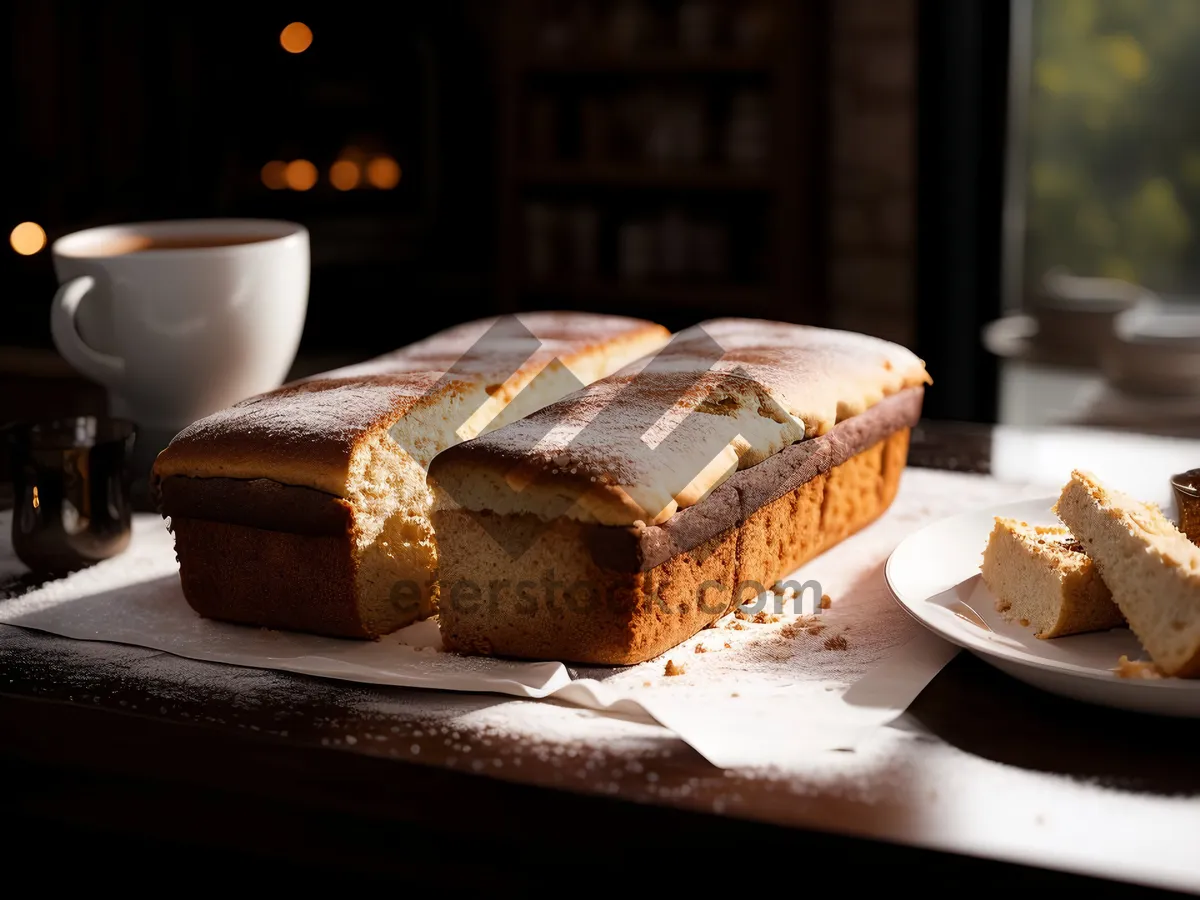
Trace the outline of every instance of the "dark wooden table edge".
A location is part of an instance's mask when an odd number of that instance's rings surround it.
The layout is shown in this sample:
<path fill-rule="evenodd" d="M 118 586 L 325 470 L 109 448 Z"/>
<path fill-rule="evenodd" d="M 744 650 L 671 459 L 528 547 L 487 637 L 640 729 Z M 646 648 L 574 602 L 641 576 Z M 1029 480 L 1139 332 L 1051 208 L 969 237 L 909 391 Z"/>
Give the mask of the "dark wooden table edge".
<path fill-rule="evenodd" d="M 1096 896 L 1160 896 L 1165 892 L 1125 883 L 822 831 L 810 831 L 719 815 L 518 783 L 332 747 L 300 746 L 271 737 L 14 693 L 0 689 L 0 763 L 6 847 L 12 858 L 65 846 L 79 865 L 135 856 L 139 873 L 159 869 L 176 876 L 186 866 L 188 880 L 227 882 L 231 867 L 258 866 L 273 883 L 344 885 L 348 872 L 389 885 L 492 888 L 498 884 L 563 887 L 561 868 L 669 860 L 658 872 L 667 887 L 709 887 L 727 878 L 745 890 L 747 864 L 766 873 L 781 865 L 807 890 L 823 885 L 843 891 L 861 872 L 917 887 L 924 894 L 961 894 L 964 889 L 1084 889 Z M 990 427 L 923 421 L 914 429 L 909 465 L 987 474 Z M 212 763 L 200 771 L 186 762 L 197 757 Z M 76 748 L 81 735 L 89 736 L 86 753 Z M 490 823 L 485 832 L 471 828 L 472 820 Z M 299 779 L 306 783 L 303 795 L 290 789 Z M 953 449 L 944 446 L 947 433 L 955 437 Z"/>
<path fill-rule="evenodd" d="M 188 882 L 226 879 L 232 871 L 269 871 L 271 884 L 345 883 L 346 875 L 393 885 L 489 889 L 501 884 L 526 888 L 561 887 L 565 869 L 661 864 L 648 881 L 676 888 L 700 888 L 727 882 L 745 884 L 747 863 L 766 872 L 785 866 L 808 888 L 845 889 L 854 869 L 876 884 L 881 878 L 917 885 L 925 895 L 960 894 L 968 880 L 995 889 L 1087 890 L 1092 896 L 1163 896 L 1166 892 L 1089 877 L 852 836 L 790 828 L 719 815 L 531 785 L 329 747 L 289 745 L 267 734 L 244 734 L 234 743 L 219 728 L 0 692 L 0 765 L 5 785 L 0 807 L 10 825 L 9 852 L 45 850 L 47 840 L 71 849 L 74 860 L 109 858 L 121 848 L 137 847 L 138 872 L 193 870 Z M 72 747 L 82 734 L 89 738 L 85 765 Z M 204 758 L 211 764 L 201 770 L 185 763 Z"/>

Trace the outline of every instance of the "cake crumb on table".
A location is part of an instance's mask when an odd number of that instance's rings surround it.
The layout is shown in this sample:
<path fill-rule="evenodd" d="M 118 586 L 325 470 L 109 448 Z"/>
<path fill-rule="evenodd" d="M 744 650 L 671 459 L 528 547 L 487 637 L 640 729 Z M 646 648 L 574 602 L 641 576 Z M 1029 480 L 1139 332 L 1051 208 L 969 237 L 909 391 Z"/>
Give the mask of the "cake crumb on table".
<path fill-rule="evenodd" d="M 699 654 L 708 652 L 708 648 L 701 644 L 697 644 L 694 649 L 694 653 Z"/>
<path fill-rule="evenodd" d="M 826 650 L 846 651 L 850 646 L 844 636 L 840 635 L 835 635 L 828 638 L 824 641 L 824 646 Z"/>
<path fill-rule="evenodd" d="M 1140 660 L 1130 660 L 1127 655 L 1122 654 L 1117 665 L 1112 671 L 1120 677 L 1125 678 L 1155 679 L 1162 678 L 1163 674 L 1153 662 Z"/>
<path fill-rule="evenodd" d="M 686 667 L 682 665 L 676 665 L 673 660 L 668 659 L 665 665 L 664 672 L 664 676 L 676 676 L 683 675 L 686 671 Z"/>
<path fill-rule="evenodd" d="M 821 609 L 829 609 L 832 605 L 832 600 L 829 594 L 823 594 L 820 600 L 820 604 L 819 605 Z"/>
<path fill-rule="evenodd" d="M 757 624 L 772 624 L 780 621 L 780 616 L 776 614 L 761 611 L 756 613 L 752 621 Z"/>

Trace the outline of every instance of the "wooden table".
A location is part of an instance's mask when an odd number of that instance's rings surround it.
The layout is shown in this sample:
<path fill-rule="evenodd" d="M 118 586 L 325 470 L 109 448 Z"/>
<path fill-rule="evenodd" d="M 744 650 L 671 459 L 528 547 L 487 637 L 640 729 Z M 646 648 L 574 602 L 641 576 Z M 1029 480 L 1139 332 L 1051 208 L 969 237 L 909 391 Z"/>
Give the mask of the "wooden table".
<path fill-rule="evenodd" d="M 50 876 L 169 877 L 186 886 L 320 886 L 497 890 L 597 888 L 622 894 L 645 887 L 766 889 L 847 890 L 873 885 L 957 895 L 980 888 L 1078 890 L 1125 897 L 1138 890 L 1120 880 L 1200 891 L 1200 832 L 1194 864 L 1163 871 L 1155 856 L 1200 800 L 1200 722 L 1149 718 L 1090 707 L 1035 692 L 961 653 L 926 689 L 895 728 L 904 733 L 906 753 L 889 764 L 821 784 L 785 775 L 717 771 L 667 730 L 542 703 L 557 729 L 579 722 L 578 740 L 539 740 L 488 725 L 488 713 L 516 699 L 369 687 L 190 661 L 147 650 L 71 641 L 0 626 L 0 753 L 6 858 L 10 867 L 54 853 Z M 1056 487 L 1073 465 L 1136 468 L 1149 487 L 1200 460 L 1200 442 L 1063 430 L 1030 432 L 927 422 L 914 433 L 911 465 L 996 474 Z"/>

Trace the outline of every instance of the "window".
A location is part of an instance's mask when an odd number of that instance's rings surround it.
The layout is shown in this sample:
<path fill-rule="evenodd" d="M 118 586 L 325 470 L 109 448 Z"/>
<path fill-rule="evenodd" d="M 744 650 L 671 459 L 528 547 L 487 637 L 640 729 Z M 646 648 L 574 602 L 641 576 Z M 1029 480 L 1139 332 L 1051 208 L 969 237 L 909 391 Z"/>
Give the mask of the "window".
<path fill-rule="evenodd" d="M 1200 293 L 1200 116 L 1196 93 L 1200 82 L 1200 3 L 1195 0 L 1033 0 L 1030 12 L 1030 53 L 1024 136 L 1025 236 L 1023 258 L 1025 298 L 1048 270 L 1060 266 L 1077 275 L 1110 277 L 1135 282 L 1164 294 Z"/>

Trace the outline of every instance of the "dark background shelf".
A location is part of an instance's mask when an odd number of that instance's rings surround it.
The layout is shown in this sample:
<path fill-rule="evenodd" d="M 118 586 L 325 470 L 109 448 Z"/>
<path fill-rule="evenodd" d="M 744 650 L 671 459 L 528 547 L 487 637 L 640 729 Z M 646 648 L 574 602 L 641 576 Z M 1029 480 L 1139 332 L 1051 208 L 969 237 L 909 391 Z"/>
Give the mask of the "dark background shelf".
<path fill-rule="evenodd" d="M 654 18 L 651 23 L 616 22 L 620 4 L 555 4 L 518 0 L 510 4 L 500 58 L 501 138 L 499 293 L 502 308 L 514 311 L 551 300 L 608 311 L 633 308 L 645 316 L 687 325 L 722 312 L 820 324 L 827 321 L 824 191 L 828 136 L 827 113 L 829 11 L 825 2 L 693 3 L 676 1 L 632 5 Z M 557 254 L 591 259 L 575 277 L 538 277 L 538 271 L 563 267 L 550 259 Z M 701 261 L 682 273 L 653 261 L 674 251 Z M 759 30 L 753 47 L 734 47 L 735 35 L 750 33 L 747 22 Z M 616 51 L 608 46 L 619 26 L 631 45 Z M 681 48 L 698 27 L 706 46 Z M 714 15 L 711 23 L 685 24 L 686 14 Z"/>

